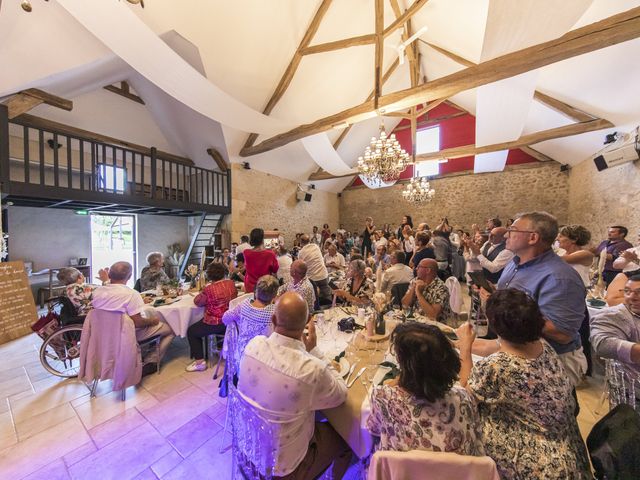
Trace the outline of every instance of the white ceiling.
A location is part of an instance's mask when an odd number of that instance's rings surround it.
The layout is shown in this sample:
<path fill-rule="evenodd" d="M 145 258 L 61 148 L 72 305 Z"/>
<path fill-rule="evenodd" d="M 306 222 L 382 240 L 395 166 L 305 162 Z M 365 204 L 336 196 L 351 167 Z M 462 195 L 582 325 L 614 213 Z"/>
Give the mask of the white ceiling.
<path fill-rule="evenodd" d="M 249 161 L 253 168 L 302 182 L 318 167 L 298 141 L 249 159 L 237 156 L 248 133 L 219 124 L 185 107 L 136 74 L 53 0 L 47 3 L 33 0 L 33 13 L 22 12 L 18 1 L 2 3 L 0 11 L 0 97 L 34 86 L 73 99 L 76 108 L 70 113 L 41 105 L 33 113 L 58 121 L 191 157 L 201 166 L 211 162 L 203 150 L 212 145 L 227 149 L 232 162 Z M 128 6 L 142 21 L 165 41 L 220 89 L 251 108 L 262 111 L 288 65 L 321 0 L 297 0 L 222 2 L 156 0 L 147 2 L 144 8 Z M 640 120 L 640 98 L 636 87 L 640 82 L 640 40 L 635 40 L 541 68 L 536 88 L 587 112 L 612 121 L 620 131 L 630 131 Z M 304 57 L 287 91 L 273 111 L 272 116 L 293 124 L 310 122 L 363 102 L 373 88 L 374 48 L 370 45 Z M 431 0 L 412 18 L 413 29 L 429 26 L 421 38 L 476 63 L 481 57 L 489 0 Z M 311 45 L 374 32 L 373 0 L 333 1 Z M 576 164 L 601 148 L 604 131 L 545 142 L 534 147 L 562 163 Z M 352 165 L 370 137 L 376 134 L 380 120 L 372 119 L 355 125 L 337 151 L 346 163 Z M 430 81 L 464 68 L 420 42 L 422 72 Z M 525 134 L 570 123 L 566 118 L 533 101 L 523 130 Z M 574 28 L 640 5 L 640 0 L 595 0 Z M 147 108 L 100 89 L 102 85 L 128 78 L 138 93 L 150 103 Z M 407 61 L 392 76 L 384 87 L 385 93 L 409 87 Z M 456 95 L 452 100 L 473 113 L 475 109 L 475 90 Z M 318 181 L 316 187 L 339 192 L 351 179 Z M 392 64 L 396 54 L 392 48 L 384 48 L 384 67 Z M 395 16 L 385 0 L 385 25 L 391 23 Z M 384 42 L 390 47 L 400 42 L 397 32 Z M 399 120 L 386 118 L 385 125 L 391 129 Z M 331 130 L 327 133 L 333 141 L 341 131 Z M 403 10 L 413 1 L 399 0 Z"/>

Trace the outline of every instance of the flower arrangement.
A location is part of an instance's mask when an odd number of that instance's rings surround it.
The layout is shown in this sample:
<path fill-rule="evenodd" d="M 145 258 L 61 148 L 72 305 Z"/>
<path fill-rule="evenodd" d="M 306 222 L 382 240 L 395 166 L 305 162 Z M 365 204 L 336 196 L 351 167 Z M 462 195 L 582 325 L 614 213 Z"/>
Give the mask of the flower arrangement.
<path fill-rule="evenodd" d="M 186 271 L 187 275 L 190 277 L 191 283 L 191 288 L 195 288 L 197 285 L 197 278 L 199 269 L 197 265 L 193 264 L 191 264 L 187 266 Z"/>
<path fill-rule="evenodd" d="M 391 297 L 390 293 L 377 292 L 372 295 L 372 302 L 375 310 L 379 313 L 385 313 L 388 309 L 391 302 Z"/>

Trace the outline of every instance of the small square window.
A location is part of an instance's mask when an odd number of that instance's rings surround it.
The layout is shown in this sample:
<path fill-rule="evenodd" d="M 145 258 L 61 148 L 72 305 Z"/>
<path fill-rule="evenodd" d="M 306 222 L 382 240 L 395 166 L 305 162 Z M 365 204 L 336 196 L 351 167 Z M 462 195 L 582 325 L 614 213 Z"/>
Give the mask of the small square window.
<path fill-rule="evenodd" d="M 415 177 L 424 177 L 435 176 L 439 174 L 439 160 L 429 160 L 425 161 L 416 163 L 415 168 Z"/>

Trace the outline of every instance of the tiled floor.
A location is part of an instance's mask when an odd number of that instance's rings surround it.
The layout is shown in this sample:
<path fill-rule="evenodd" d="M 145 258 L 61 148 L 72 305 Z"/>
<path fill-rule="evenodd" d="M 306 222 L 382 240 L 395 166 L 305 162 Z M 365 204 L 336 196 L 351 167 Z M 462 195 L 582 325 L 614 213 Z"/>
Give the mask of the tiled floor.
<path fill-rule="evenodd" d="M 37 336 L 32 335 L 0 346 L 0 478 L 4 480 L 35 479 L 57 480 L 80 479 L 96 480 L 119 479 L 230 479 L 231 453 L 219 454 L 225 415 L 225 402 L 217 396 L 217 383 L 211 379 L 212 372 L 188 373 L 183 370 L 188 361 L 188 347 L 184 339 L 174 340 L 160 374 L 146 377 L 138 388 L 128 388 L 126 402 L 121 402 L 119 392 L 111 393 L 109 382 L 100 383 L 97 398 L 90 399 L 88 389 L 80 382 L 50 376 L 40 365 L 37 354 L 41 341 Z M 602 413 L 597 414 L 600 388 L 596 382 L 591 381 L 578 392 L 581 405 L 579 423 L 582 432 L 585 436 Z M 225 443 L 231 443 L 228 435 Z"/>

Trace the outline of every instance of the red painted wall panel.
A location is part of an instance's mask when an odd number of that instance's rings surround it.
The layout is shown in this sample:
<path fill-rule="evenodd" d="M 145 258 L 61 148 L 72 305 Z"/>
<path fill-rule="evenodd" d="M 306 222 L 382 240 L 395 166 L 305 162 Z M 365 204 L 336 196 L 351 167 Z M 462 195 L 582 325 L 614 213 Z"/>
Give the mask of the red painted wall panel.
<path fill-rule="evenodd" d="M 448 119 L 439 122 L 440 130 L 440 148 L 443 149 L 467 145 L 475 143 L 475 117 L 469 114 Z M 474 156 L 449 159 L 448 163 L 440 164 L 440 174 L 446 174 L 464 171 L 473 170 L 474 166 Z M 411 126 L 409 120 L 404 119 L 400 122 L 394 131 L 398 140 L 403 148 L 409 152 L 411 148 L 411 129 L 407 128 L 398 130 L 399 127 Z M 519 149 L 509 151 L 507 159 L 507 165 L 512 165 L 525 163 L 536 162 L 536 159 Z M 427 118 L 432 119 L 452 115 L 461 111 L 446 104 L 442 104 L 427 113 Z M 413 166 L 409 166 L 401 175 L 400 179 L 407 179 L 413 177 Z M 361 179 L 357 178 L 352 185 L 362 185 Z M 423 115 L 418 121 L 427 120 Z M 432 128 L 434 125 L 423 127 L 423 129 Z"/>

